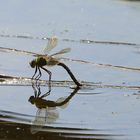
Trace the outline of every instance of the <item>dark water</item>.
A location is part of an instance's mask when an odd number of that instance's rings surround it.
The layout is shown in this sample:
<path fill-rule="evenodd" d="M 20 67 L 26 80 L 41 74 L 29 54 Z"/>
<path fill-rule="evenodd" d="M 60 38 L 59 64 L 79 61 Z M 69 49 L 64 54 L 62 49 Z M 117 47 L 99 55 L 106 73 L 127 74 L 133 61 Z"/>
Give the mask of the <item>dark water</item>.
<path fill-rule="evenodd" d="M 40 2 L 30 1 L 16 1 L 2 2 L 0 8 L 1 9 L 0 16 L 1 20 L 0 25 L 0 59 L 1 57 L 0 67 L 0 139 L 35 139 L 39 140 L 48 139 L 110 139 L 120 139 L 139 140 L 140 136 L 140 114 L 139 110 L 140 100 L 140 61 L 140 47 L 139 34 L 140 30 L 139 26 L 140 20 L 140 1 L 114 0 L 95 1 L 89 0 L 77 0 L 59 1 L 55 0 L 51 1 L 45 0 Z M 30 68 L 29 62 L 34 58 L 34 53 L 43 53 L 43 50 L 47 43 L 49 38 L 55 35 L 58 39 L 58 43 L 56 48 L 51 52 L 53 53 L 69 46 L 72 50 L 61 59 L 71 70 L 75 76 L 82 85 L 81 89 L 74 89 L 75 86 L 68 74 L 62 67 L 56 66 L 48 68 L 52 73 L 51 93 L 47 95 L 48 89 L 48 75 L 43 71 L 41 79 L 36 86 L 36 81 L 32 81 L 31 78 L 35 70 Z"/>

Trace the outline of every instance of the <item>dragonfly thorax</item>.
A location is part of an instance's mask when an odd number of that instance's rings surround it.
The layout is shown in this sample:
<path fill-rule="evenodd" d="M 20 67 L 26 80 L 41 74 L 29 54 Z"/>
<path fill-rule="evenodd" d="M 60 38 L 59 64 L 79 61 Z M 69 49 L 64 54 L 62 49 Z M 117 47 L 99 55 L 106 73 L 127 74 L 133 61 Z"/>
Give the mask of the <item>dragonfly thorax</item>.
<path fill-rule="evenodd" d="M 30 62 L 30 66 L 33 68 L 37 67 L 35 66 L 41 67 L 46 65 L 46 59 L 43 58 L 43 57 L 39 57 L 35 59 Z"/>
<path fill-rule="evenodd" d="M 40 67 L 47 65 L 46 64 L 46 59 L 42 57 L 38 57 L 36 60 L 36 65 Z"/>

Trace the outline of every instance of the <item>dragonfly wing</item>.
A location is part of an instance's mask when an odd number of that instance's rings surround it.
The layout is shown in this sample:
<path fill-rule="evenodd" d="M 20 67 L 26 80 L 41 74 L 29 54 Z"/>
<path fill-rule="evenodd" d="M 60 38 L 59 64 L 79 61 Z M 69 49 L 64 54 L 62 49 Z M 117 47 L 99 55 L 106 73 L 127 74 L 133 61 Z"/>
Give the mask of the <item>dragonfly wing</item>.
<path fill-rule="evenodd" d="M 49 37 L 48 43 L 45 49 L 44 50 L 44 54 L 48 54 L 57 44 L 58 40 L 56 37 L 51 37 L 50 39 Z"/>
<path fill-rule="evenodd" d="M 36 117 L 33 123 L 35 125 L 40 125 L 41 126 L 45 124 L 47 116 L 47 109 L 45 108 L 41 109 L 38 109 L 37 114 L 36 112 Z"/>
<path fill-rule="evenodd" d="M 63 49 L 58 52 L 51 55 L 51 56 L 55 56 L 55 57 L 59 55 L 64 54 L 70 52 L 71 48 L 66 48 L 64 49 Z"/>
<path fill-rule="evenodd" d="M 39 54 L 35 54 L 34 57 L 45 57 L 46 55 Z"/>
<path fill-rule="evenodd" d="M 46 121 L 48 125 L 49 124 L 50 124 L 56 121 L 59 117 L 59 112 L 55 109 L 56 110 L 51 110 L 51 108 L 48 112 L 48 116 Z"/>
<path fill-rule="evenodd" d="M 31 133 L 34 134 L 38 132 L 42 127 L 44 124 L 45 126 L 47 115 L 46 117 L 47 113 L 47 109 L 45 108 L 41 109 L 37 109 L 39 110 L 37 111 L 35 119 L 32 123 L 31 129 Z"/>

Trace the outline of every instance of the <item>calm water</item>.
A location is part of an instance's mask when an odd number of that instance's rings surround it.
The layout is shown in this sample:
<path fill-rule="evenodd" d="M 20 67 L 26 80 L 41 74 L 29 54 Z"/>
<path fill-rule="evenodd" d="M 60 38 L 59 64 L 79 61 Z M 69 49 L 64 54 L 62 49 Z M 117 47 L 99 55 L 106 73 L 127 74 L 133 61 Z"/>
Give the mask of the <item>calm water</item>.
<path fill-rule="evenodd" d="M 27 2 L 14 0 L 16 1 L 8 1 L 1 2 L 0 9 L 0 56 L 1 60 L 0 65 L 0 119 L 0 139 L 7 139 L 77 139 L 123 139 L 136 140 L 140 138 L 140 114 L 139 110 L 140 102 L 140 61 L 140 43 L 139 36 L 140 30 L 139 26 L 140 20 L 140 5 L 139 1 L 116 0 L 106 0 L 102 1 L 94 0 L 73 0 L 61 1 L 55 0 L 49 1 L 44 0 L 40 2 L 31 1 Z M 74 84 L 64 69 L 58 66 L 53 67 L 48 69 L 52 71 L 52 89 L 50 95 L 43 98 L 39 98 L 32 102 L 35 94 L 41 94 L 40 97 L 48 91 L 48 86 L 45 81 L 40 82 L 40 86 L 32 85 L 31 80 L 34 70 L 30 68 L 29 63 L 35 57 L 29 52 L 41 53 L 49 40 L 45 39 L 54 35 L 58 37 L 58 42 L 57 47 L 51 52 L 53 53 L 63 48 L 71 47 L 71 52 L 65 55 L 62 60 L 72 71 L 76 77 L 84 86 L 78 90 L 71 88 Z M 43 71 L 41 79 L 48 80 L 48 75 Z M 6 77 L 7 75 L 12 77 Z"/>

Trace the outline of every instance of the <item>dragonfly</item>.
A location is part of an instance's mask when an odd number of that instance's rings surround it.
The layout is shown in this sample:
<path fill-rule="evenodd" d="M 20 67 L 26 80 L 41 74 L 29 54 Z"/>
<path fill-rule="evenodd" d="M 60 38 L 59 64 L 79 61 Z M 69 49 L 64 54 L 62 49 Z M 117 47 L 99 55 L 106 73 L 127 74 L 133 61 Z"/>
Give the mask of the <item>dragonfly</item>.
<path fill-rule="evenodd" d="M 56 37 L 52 37 L 48 39 L 48 43 L 44 50 L 44 54 L 40 54 L 34 55 L 37 57 L 30 62 L 30 66 L 33 68 L 35 68 L 35 71 L 32 77 L 32 79 L 34 79 L 39 80 L 42 75 L 41 69 L 42 70 L 43 70 L 48 73 L 49 77 L 48 83 L 50 87 L 51 85 L 51 79 L 52 75 L 51 71 L 50 71 L 46 68 L 44 67 L 47 66 L 57 66 L 55 65 L 63 67 L 67 72 L 73 81 L 77 86 L 78 87 L 82 86 L 81 84 L 76 78 L 72 72 L 69 68 L 69 67 L 64 64 L 65 63 L 60 62 L 61 57 L 57 57 L 62 54 L 68 53 L 71 49 L 70 48 L 66 48 L 59 51 L 53 54 L 49 55 L 50 51 L 54 48 L 56 47 L 58 40 Z M 37 74 L 36 76 L 37 72 L 39 72 L 38 75 Z"/>

